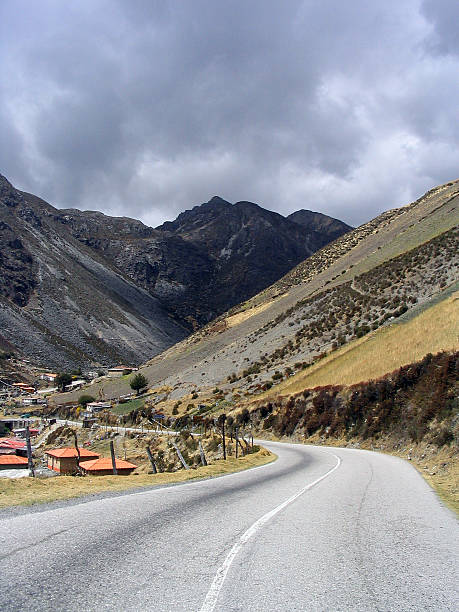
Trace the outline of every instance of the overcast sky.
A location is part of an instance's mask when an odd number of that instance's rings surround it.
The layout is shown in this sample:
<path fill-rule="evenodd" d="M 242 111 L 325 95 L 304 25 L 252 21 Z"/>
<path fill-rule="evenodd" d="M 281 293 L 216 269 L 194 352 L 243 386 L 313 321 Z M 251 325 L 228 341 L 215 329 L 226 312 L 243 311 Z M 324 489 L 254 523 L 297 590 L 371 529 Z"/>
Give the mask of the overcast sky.
<path fill-rule="evenodd" d="M 218 195 L 230 201 L 249 200 L 286 215 L 302 207 L 326 213 L 356 225 L 389 208 L 407 203 L 436 185 L 459 177 L 459 2 L 455 0 L 200 0 L 0 0 L 0 171 L 18 188 L 35 193 L 59 208 L 74 207 L 139 218 L 151 226 L 176 217 L 179 212 Z"/>

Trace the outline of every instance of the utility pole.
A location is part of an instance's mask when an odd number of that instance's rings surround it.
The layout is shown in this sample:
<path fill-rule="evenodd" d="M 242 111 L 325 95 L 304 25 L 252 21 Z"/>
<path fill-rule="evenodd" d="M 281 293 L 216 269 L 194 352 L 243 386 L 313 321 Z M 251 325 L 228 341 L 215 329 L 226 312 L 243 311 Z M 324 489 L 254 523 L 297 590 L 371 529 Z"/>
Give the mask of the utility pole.
<path fill-rule="evenodd" d="M 30 438 L 30 433 L 29 426 L 30 425 L 26 424 L 26 440 L 27 454 L 28 462 L 29 476 L 34 477 L 35 477 L 34 464 L 33 466 L 32 452 Z"/>
<path fill-rule="evenodd" d="M 116 460 L 114 451 L 114 447 L 113 440 L 111 440 L 110 443 L 110 449 L 112 462 L 113 472 L 114 475 L 117 475 Z"/>

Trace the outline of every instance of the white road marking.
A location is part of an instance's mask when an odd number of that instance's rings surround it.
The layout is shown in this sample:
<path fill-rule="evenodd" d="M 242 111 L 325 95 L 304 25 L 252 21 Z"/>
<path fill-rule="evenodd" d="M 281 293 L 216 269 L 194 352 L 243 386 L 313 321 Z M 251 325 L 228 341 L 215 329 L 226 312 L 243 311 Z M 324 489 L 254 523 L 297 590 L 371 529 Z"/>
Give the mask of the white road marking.
<path fill-rule="evenodd" d="M 240 550 L 269 520 L 307 491 L 326 478 L 340 466 L 341 460 L 337 455 L 333 454 L 337 462 L 335 466 L 326 473 L 311 483 L 307 485 L 274 509 L 264 515 L 249 527 L 234 545 L 221 566 L 217 570 L 216 574 L 202 606 L 199 612 L 213 612 L 228 571 L 234 559 Z"/>

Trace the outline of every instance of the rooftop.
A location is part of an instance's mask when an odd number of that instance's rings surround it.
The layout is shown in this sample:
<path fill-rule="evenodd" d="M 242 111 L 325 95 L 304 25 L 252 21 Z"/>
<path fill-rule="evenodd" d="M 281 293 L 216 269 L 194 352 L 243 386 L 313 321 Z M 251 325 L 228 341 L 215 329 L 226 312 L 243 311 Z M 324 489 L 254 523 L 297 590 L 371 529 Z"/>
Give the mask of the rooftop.
<path fill-rule="evenodd" d="M 61 458 L 68 458 L 77 457 L 77 452 L 75 447 L 64 447 L 47 451 L 46 450 L 46 454 L 54 457 Z M 80 458 L 90 458 L 95 459 L 101 456 L 87 449 L 79 448 L 80 454 Z"/>
<path fill-rule="evenodd" d="M 27 458 L 18 456 L 16 455 L 0 455 L 0 465 L 22 465 L 27 466 L 28 462 Z"/>
<path fill-rule="evenodd" d="M 88 471 L 96 471 L 111 470 L 113 469 L 112 462 L 111 458 L 101 458 L 97 459 L 83 462 L 80 463 L 80 467 Z M 127 461 L 116 458 L 115 461 L 117 469 L 136 469 L 137 466 Z"/>

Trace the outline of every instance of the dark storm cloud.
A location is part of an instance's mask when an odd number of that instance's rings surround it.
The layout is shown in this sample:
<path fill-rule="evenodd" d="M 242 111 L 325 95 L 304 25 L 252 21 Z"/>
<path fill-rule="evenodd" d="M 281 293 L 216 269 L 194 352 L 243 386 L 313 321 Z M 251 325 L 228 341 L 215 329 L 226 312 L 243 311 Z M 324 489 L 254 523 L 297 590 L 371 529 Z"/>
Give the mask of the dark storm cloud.
<path fill-rule="evenodd" d="M 242 0 L 175 2 L 94 0 L 65 3 L 58 0 L 5 0 L 0 7 L 0 48 L 4 77 L 0 86 L 0 117 L 2 124 L 0 171 L 18 186 L 43 196 L 57 206 L 99 209 L 112 214 L 126 214 L 156 224 L 216 194 L 230 200 L 249 199 L 284 214 L 303 207 L 320 210 L 357 224 L 389 207 L 404 204 L 432 186 L 457 177 L 459 157 L 457 148 L 458 50 L 453 24 L 457 2 L 406 0 L 340 2 Z"/>

